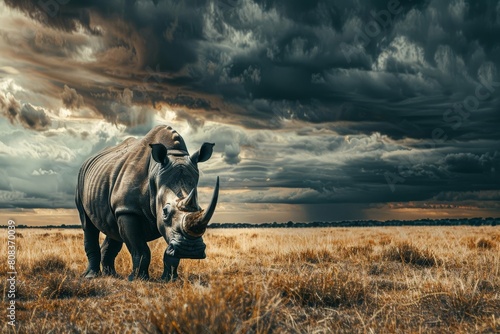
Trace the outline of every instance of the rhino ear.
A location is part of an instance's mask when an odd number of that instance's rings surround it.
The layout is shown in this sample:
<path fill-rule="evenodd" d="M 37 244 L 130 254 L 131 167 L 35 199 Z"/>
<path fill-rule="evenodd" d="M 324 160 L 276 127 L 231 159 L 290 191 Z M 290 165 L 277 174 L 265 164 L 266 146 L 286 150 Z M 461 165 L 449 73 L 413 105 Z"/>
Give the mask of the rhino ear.
<path fill-rule="evenodd" d="M 191 160 L 193 163 L 204 162 L 208 160 L 211 156 L 213 152 L 214 143 L 205 143 L 207 142 L 203 143 L 200 149 L 191 155 Z"/>
<path fill-rule="evenodd" d="M 167 151 L 166 147 L 162 144 L 149 144 L 149 145 L 152 149 L 152 156 L 155 161 L 160 164 L 165 162 L 166 154 L 167 156 Z"/>

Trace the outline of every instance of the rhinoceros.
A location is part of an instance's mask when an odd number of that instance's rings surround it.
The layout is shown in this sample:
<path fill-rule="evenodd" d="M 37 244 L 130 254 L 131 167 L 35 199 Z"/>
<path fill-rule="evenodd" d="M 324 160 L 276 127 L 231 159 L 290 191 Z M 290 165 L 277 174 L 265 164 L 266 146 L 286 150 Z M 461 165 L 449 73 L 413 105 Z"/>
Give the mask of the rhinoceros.
<path fill-rule="evenodd" d="M 89 265 L 82 275 L 87 278 L 93 278 L 99 275 L 116 275 L 114 261 L 124 242 L 132 256 L 133 270 L 127 279 L 132 280 L 136 278 L 149 279 L 148 271 L 151 255 L 147 242 L 163 236 L 168 245 L 163 256 L 164 270 L 161 279 L 167 281 L 178 278 L 177 269 L 181 258 L 202 259 L 206 257 L 205 251 L 206 247 L 202 237 L 215 210 L 219 191 L 219 176 L 217 179 L 211 202 L 205 211 L 200 208 L 197 197 L 197 187 L 199 179 L 198 163 L 205 162 L 212 156 L 214 143 L 203 143 L 199 150 L 189 155 L 183 138 L 169 126 L 157 126 L 141 139 L 129 138 L 117 146 L 104 149 L 84 162 L 79 172 L 75 199 L 84 233 L 84 246 Z M 100 247 L 99 243 L 100 231 L 107 236 Z"/>

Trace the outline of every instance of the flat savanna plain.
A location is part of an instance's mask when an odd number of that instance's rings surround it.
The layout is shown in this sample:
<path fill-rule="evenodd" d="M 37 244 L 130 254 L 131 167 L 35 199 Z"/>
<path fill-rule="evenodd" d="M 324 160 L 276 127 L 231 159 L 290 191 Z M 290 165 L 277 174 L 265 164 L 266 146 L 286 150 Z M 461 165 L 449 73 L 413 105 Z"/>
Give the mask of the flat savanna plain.
<path fill-rule="evenodd" d="M 322 333 L 362 332 L 389 333 L 401 332 L 468 333 L 500 333 L 500 228 L 491 226 L 471 227 L 455 227 L 320 228 L 296 229 L 209 229 L 204 238 L 207 244 L 207 260 L 182 260 L 179 269 L 180 279 L 172 284 L 159 282 L 162 270 L 162 256 L 167 244 L 162 240 L 151 241 L 152 259 L 150 270 L 151 280 L 129 282 L 122 278 L 100 277 L 91 281 L 79 277 L 87 265 L 81 230 L 17 229 L 17 325 L 14 330 L 4 320 L 1 332 L 40 333 Z M 116 269 L 125 278 L 131 270 L 130 255 L 124 247 L 116 260 Z M 7 300 L 6 283 L 2 282 L 4 306 Z M 7 254 L 6 242 L 0 246 L 2 254 Z"/>

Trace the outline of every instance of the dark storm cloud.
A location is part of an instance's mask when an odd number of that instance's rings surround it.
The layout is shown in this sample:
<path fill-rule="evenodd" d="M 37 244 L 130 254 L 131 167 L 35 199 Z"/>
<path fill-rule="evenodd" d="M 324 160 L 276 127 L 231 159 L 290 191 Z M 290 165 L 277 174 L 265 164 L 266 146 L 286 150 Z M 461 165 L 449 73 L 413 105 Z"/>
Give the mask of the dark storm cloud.
<path fill-rule="evenodd" d="M 216 108 L 212 107 L 210 101 L 202 98 L 193 97 L 185 95 L 180 95 L 180 94 L 173 97 L 165 96 L 163 97 L 165 102 L 172 106 L 183 106 L 192 109 L 213 110 L 217 110 Z"/>
<path fill-rule="evenodd" d="M 468 191 L 471 186 L 478 191 L 493 191 L 500 188 L 498 178 L 499 154 L 489 141 L 473 142 L 466 145 L 452 144 L 435 148 L 424 149 L 415 147 L 415 143 L 426 147 L 422 141 L 394 141 L 388 137 L 375 134 L 369 137 L 362 135 L 337 136 L 334 132 L 315 126 L 299 130 L 296 137 L 281 130 L 275 133 L 258 131 L 251 135 L 241 136 L 238 132 L 206 129 L 204 135 L 217 143 L 218 151 L 232 149 L 238 153 L 238 163 L 224 169 L 224 188 L 237 190 L 243 187 L 255 191 L 241 197 L 236 195 L 224 200 L 263 203 L 325 204 L 340 203 L 376 203 L 420 201 L 438 202 L 444 200 L 440 193 Z M 222 151 L 221 157 L 230 166 L 233 162 L 227 160 L 226 152 Z M 218 169 L 206 173 L 216 175 L 222 171 Z M 478 199 L 474 206 L 486 205 Z M 240 144 L 231 146 L 231 142 Z"/>
<path fill-rule="evenodd" d="M 187 62 L 192 62 L 196 60 L 195 52 L 189 44 L 189 39 L 197 36 L 201 37 L 201 15 L 196 15 L 196 7 L 202 5 L 195 1 L 161 1 L 156 4 L 152 1 L 116 1 L 112 2 L 71 0 L 62 2 L 32 0 L 14 1 L 6 0 L 8 5 L 26 12 L 29 16 L 40 21 L 45 25 L 68 32 L 73 32 L 82 28 L 95 35 L 103 35 L 110 46 L 118 47 L 122 46 L 133 49 L 137 56 L 138 65 L 142 67 L 159 65 L 166 70 L 179 70 Z M 96 21 L 105 28 L 104 32 L 96 26 L 92 25 L 92 21 Z M 175 53 L 168 51 L 172 48 L 176 49 Z"/>
<path fill-rule="evenodd" d="M 23 10 L 33 17 L 43 17 L 46 25 L 71 33 L 81 28 L 100 37 L 103 43 L 96 55 L 99 62 L 93 65 L 95 70 L 103 70 L 107 73 L 129 72 L 130 78 L 121 77 L 122 87 L 128 87 L 136 92 L 134 102 L 166 103 L 194 110 L 207 110 L 205 117 L 232 122 L 235 118 L 249 128 L 280 127 L 282 119 L 299 119 L 314 123 L 355 121 L 364 133 L 378 131 L 394 137 L 429 137 L 432 130 L 439 125 L 449 127 L 458 122 L 456 112 L 442 116 L 449 108 L 474 94 L 481 77 L 491 83 L 496 83 L 500 44 L 494 37 L 500 30 L 496 2 L 491 1 L 469 4 L 462 1 L 445 2 L 433 1 L 372 1 L 361 4 L 353 2 L 313 1 L 309 2 L 230 0 L 208 1 L 116 1 L 112 4 L 95 1 L 73 1 L 48 8 L 34 1 L 6 1 L 9 5 Z M 482 130 L 494 137 L 493 125 L 500 123 L 499 114 L 493 112 L 500 104 L 494 90 L 486 100 L 481 101 L 477 111 L 453 135 L 475 137 L 478 131 L 473 120 L 486 117 L 492 126 Z M 403 122 L 409 122 L 421 129 L 421 136 L 397 127 Z M 108 117 L 109 109 L 89 100 L 105 118 L 115 121 L 114 117 Z M 55 37 L 45 37 L 49 44 L 62 45 Z M 83 87 L 74 87 L 87 99 Z M 220 97 L 228 104 L 222 105 L 215 96 Z M 139 88 L 148 89 L 143 95 Z M 174 92 L 167 88 L 178 87 Z"/>
<path fill-rule="evenodd" d="M 62 100 L 65 107 L 68 108 L 73 109 L 77 109 L 83 106 L 83 97 L 77 93 L 75 89 L 71 88 L 66 85 L 64 85 L 64 89 L 61 95 Z"/>
<path fill-rule="evenodd" d="M 29 104 L 24 104 L 18 116 L 18 120 L 24 127 L 39 131 L 46 130 L 50 126 L 51 122 L 50 118 L 47 115 L 43 109 L 39 108 L 35 108 Z"/>
<path fill-rule="evenodd" d="M 236 190 L 245 187 L 263 192 L 234 200 L 270 203 L 362 203 L 456 199 L 466 201 L 465 191 L 489 192 L 498 189 L 500 105 L 500 39 L 500 6 L 498 1 L 341 1 L 230 0 L 114 1 L 5 1 L 42 22 L 45 28 L 29 36 L 22 59 L 52 69 L 33 73 L 49 81 L 45 93 L 52 94 L 68 108 L 87 107 L 110 123 L 126 125 L 129 134 L 143 134 L 152 126 L 154 113 L 147 106 L 158 108 L 165 104 L 175 111 L 177 121 L 185 120 L 197 135 L 196 143 L 216 142 L 215 152 L 224 167 L 229 167 L 226 188 Z M 4 93 L 0 98 L 2 112 L 12 123 L 20 117 L 21 104 Z M 43 129 L 43 110 L 29 107 L 32 127 Z M 216 128 L 207 127 L 210 120 L 224 125 Z M 258 129 L 274 130 L 254 135 L 248 134 Z M 220 164 L 208 173 L 221 171 Z"/>
<path fill-rule="evenodd" d="M 46 130 L 52 122 L 43 109 L 39 108 L 35 108 L 29 104 L 20 105 L 22 104 L 9 93 L 5 94 L 0 91 L 0 109 L 3 115 L 13 124 L 19 122 L 26 128 L 38 131 Z"/>
<path fill-rule="evenodd" d="M 500 191 L 496 190 L 491 191 L 475 191 L 453 192 L 443 192 L 438 194 L 435 198 L 436 200 L 453 202 L 460 201 L 470 200 L 495 201 L 500 201 Z"/>
<path fill-rule="evenodd" d="M 9 93 L 5 94 L 2 92 L 0 92 L 0 109 L 3 115 L 12 123 L 14 123 L 21 109 L 21 105 L 19 101 L 15 99 L 13 95 Z"/>
<path fill-rule="evenodd" d="M 179 110 L 177 111 L 176 112 L 176 119 L 179 120 L 186 120 L 189 126 L 196 131 L 201 127 L 203 127 L 204 123 L 205 123 L 203 119 L 199 117 L 197 117 L 183 110 Z"/>
<path fill-rule="evenodd" d="M 500 155 L 496 150 L 494 153 L 486 152 L 485 154 L 477 155 L 470 153 L 464 153 L 450 154 L 445 157 L 443 162 L 445 167 L 448 171 L 459 173 L 490 173 L 495 171 L 500 168 Z"/>
<path fill-rule="evenodd" d="M 9 6 L 20 10 L 24 12 L 31 18 L 47 26 L 60 31 L 73 32 L 82 28 L 93 35 L 100 35 L 100 31 L 91 25 L 91 14 L 94 10 L 98 9 L 99 1 L 59 0 L 44 0 L 40 1 L 36 0 L 5 0 L 5 3 Z M 105 11 L 110 8 L 115 6 L 109 3 L 103 3 L 101 10 Z M 123 6 L 125 1 L 121 1 Z"/>

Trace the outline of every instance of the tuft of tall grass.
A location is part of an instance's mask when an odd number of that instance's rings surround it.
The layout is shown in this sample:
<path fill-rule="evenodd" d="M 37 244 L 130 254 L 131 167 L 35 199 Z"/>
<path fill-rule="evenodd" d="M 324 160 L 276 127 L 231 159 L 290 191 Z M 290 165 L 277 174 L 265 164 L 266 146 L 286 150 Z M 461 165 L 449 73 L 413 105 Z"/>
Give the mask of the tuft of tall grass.
<path fill-rule="evenodd" d="M 297 275 L 283 274 L 279 274 L 271 280 L 270 286 L 281 293 L 281 296 L 288 299 L 299 306 L 324 307 L 335 307 L 359 305 L 365 302 L 369 297 L 362 281 L 358 278 L 346 272 L 340 272 L 333 269 L 319 271 L 317 270 L 309 273 L 305 272 L 298 272 Z"/>
<path fill-rule="evenodd" d="M 217 280 L 207 288 L 194 286 L 188 282 L 184 282 L 173 298 L 162 302 L 153 302 L 152 309 L 149 314 L 149 329 L 155 333 L 269 333 L 279 328 L 283 329 L 283 325 L 278 320 L 278 315 L 280 308 L 280 299 L 271 294 L 264 286 L 248 281 L 241 277 L 231 282 L 221 282 Z"/>
<path fill-rule="evenodd" d="M 109 292 L 106 286 L 95 280 L 89 280 L 81 278 L 76 278 L 71 275 L 59 274 L 53 274 L 43 281 L 41 288 L 41 296 L 50 299 L 61 299 L 77 297 L 78 298 L 85 298 L 103 296 Z"/>
<path fill-rule="evenodd" d="M 344 256 L 369 256 L 373 251 L 373 245 L 369 244 L 350 246 L 339 246 L 338 248 L 338 252 Z"/>
<path fill-rule="evenodd" d="M 477 248 L 484 249 L 491 249 L 495 248 L 496 244 L 491 240 L 486 239 L 484 238 L 480 238 L 477 242 L 476 244 Z"/>
<path fill-rule="evenodd" d="M 479 250 L 490 250 L 496 248 L 495 236 L 493 236 L 489 239 L 483 237 L 476 240 L 475 238 L 469 237 L 464 239 L 463 241 L 468 248 L 472 250 L 476 249 Z"/>
<path fill-rule="evenodd" d="M 285 262 L 294 264 L 299 263 L 308 263 L 315 264 L 329 262 L 333 262 L 336 260 L 336 256 L 332 252 L 326 249 L 312 249 L 308 248 L 303 250 L 298 251 L 294 251 L 286 253 L 281 253 L 274 256 L 274 262 L 277 263 Z"/>
<path fill-rule="evenodd" d="M 433 252 L 427 249 L 423 250 L 420 249 L 416 246 L 406 241 L 404 241 L 396 244 L 397 245 L 392 246 L 384 251 L 383 256 L 386 260 L 401 262 L 405 264 L 409 264 L 417 266 L 426 267 L 431 267 L 439 265 L 439 261 L 436 257 Z"/>
<path fill-rule="evenodd" d="M 482 292 L 477 282 L 460 282 L 453 284 L 439 284 L 424 292 L 420 302 L 420 308 L 431 316 L 447 322 L 469 320 L 479 318 L 485 316 L 497 316 L 500 309 L 500 299 L 493 294 Z"/>
<path fill-rule="evenodd" d="M 65 271 L 67 268 L 66 262 L 61 257 L 54 255 L 49 255 L 42 259 L 36 260 L 32 265 L 30 271 L 31 275 L 36 275 L 48 273 L 55 273 Z"/>

